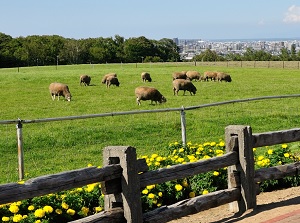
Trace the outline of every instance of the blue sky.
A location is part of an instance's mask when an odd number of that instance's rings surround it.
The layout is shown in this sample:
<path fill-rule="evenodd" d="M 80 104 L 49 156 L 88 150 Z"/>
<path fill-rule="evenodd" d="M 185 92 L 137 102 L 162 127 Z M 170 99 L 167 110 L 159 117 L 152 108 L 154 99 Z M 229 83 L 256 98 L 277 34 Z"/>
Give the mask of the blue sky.
<path fill-rule="evenodd" d="M 210 0 L 206 1 L 200 0 L 151 0 L 147 1 L 137 0 L 57 0 L 50 1 L 42 0 L 1 0 L 0 27 L 0 32 L 15 37 L 33 35 L 59 35 L 64 37 L 77 39 L 99 37 L 112 37 L 119 35 L 126 38 L 144 36 L 149 39 L 173 38 L 186 39 L 201 39 L 205 40 L 220 39 L 241 39 L 264 38 L 293 38 L 300 37 L 300 0 L 226 0 Z"/>

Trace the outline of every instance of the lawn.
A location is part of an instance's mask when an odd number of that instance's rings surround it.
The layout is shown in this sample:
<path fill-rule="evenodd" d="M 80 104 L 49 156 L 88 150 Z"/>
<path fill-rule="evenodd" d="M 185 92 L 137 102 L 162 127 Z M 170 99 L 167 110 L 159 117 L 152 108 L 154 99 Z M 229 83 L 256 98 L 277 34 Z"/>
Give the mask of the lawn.
<path fill-rule="evenodd" d="M 39 67 L 0 69 L 1 87 L 0 99 L 1 103 L 0 120 L 30 120 L 59 117 L 129 111 L 187 107 L 231 100 L 252 98 L 265 96 L 299 94 L 299 69 L 226 67 L 217 67 L 213 65 L 204 66 L 185 63 L 145 63 L 143 64 L 106 64 Z M 180 112 L 173 112 L 151 113 L 103 117 L 87 119 L 27 124 L 23 124 L 24 155 L 26 179 L 47 174 L 85 167 L 89 164 L 102 165 L 102 150 L 105 146 L 116 145 L 130 145 L 136 148 L 139 156 L 155 153 L 166 153 L 169 143 L 181 141 L 181 133 Z M 242 125 L 250 125 L 255 133 L 287 129 L 299 127 L 299 98 L 284 98 L 229 104 L 186 111 L 187 140 L 194 143 L 217 141 L 224 138 L 224 130 L 227 125 L 237 124 Z M 14 182 L 18 180 L 18 170 L 16 128 L 14 124 L 1 124 L 0 129 L 0 151 L 2 155 L 0 165 L 0 183 Z M 198 93 L 194 96 L 190 96 L 188 92 L 183 97 L 183 91 L 179 91 L 179 96 L 174 96 L 172 89 L 172 72 L 182 70 L 197 70 L 202 73 L 207 70 L 215 70 L 227 72 L 231 75 L 233 81 L 229 83 L 207 82 L 194 82 Z M 143 85 L 156 87 L 167 99 L 166 103 L 159 105 L 151 105 L 149 101 L 142 101 L 141 107 L 136 104 L 134 92 L 135 87 Z M 48 87 L 51 82 L 60 82 L 68 84 L 72 95 L 72 101 L 52 101 L 49 92 Z M 120 83 L 120 87 L 111 86 L 108 90 L 101 80 L 103 75 L 111 72 L 117 73 Z M 80 74 L 89 74 L 92 78 L 90 87 L 79 86 L 79 78 Z M 150 72 L 153 81 L 149 83 L 143 83 L 139 75 L 144 71 Z"/>

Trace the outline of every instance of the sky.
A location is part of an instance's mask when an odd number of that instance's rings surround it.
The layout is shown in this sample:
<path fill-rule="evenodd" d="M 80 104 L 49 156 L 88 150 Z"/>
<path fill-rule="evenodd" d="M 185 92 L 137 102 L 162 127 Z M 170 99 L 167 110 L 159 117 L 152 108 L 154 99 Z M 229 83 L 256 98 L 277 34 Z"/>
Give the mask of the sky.
<path fill-rule="evenodd" d="M 225 39 L 256 39 L 279 38 L 300 38 L 300 0 L 193 0 L 150 0 L 146 1 L 140 0 L 55 0 L 51 1 L 41 0 L 0 0 L 1 5 L 0 22 L 0 32 L 15 37 L 35 35 L 57 35 L 67 38 L 81 39 L 102 37 L 106 38 L 118 35 L 125 38 L 145 36 L 146 38 L 158 40 L 163 38 L 196 39 L 206 40 Z"/>

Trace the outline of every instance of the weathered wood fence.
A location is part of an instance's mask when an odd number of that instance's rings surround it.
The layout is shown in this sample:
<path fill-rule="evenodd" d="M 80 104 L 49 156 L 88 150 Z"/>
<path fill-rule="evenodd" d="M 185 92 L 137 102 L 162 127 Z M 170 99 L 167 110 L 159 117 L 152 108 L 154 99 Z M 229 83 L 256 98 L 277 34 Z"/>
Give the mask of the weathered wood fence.
<path fill-rule="evenodd" d="M 112 222 L 130 222 L 134 223 L 147 222 L 165 222 L 228 203 L 231 211 L 241 213 L 256 207 L 256 196 L 258 192 L 257 183 L 271 179 L 279 179 L 284 177 L 297 175 L 300 166 L 300 162 L 268 168 L 263 168 L 255 171 L 254 167 L 253 148 L 292 142 L 300 141 L 300 129 L 294 129 L 256 134 L 252 134 L 252 130 L 250 126 L 233 125 L 225 128 L 226 155 L 221 156 L 186 164 L 175 165 L 168 168 L 163 168 L 153 171 L 149 171 L 144 159 L 137 160 L 135 148 L 128 146 L 112 146 L 104 148 L 103 157 L 104 168 L 90 167 L 56 174 L 43 176 L 28 180 L 23 184 L 13 183 L 0 185 L 0 204 L 26 199 L 83 186 L 92 183 L 101 182 L 102 190 L 105 195 L 105 211 L 73 222 L 73 223 Z M 142 213 L 140 191 L 148 185 L 157 184 L 172 180 L 184 178 L 228 166 L 228 189 L 218 191 L 181 201 L 169 206 L 164 206 L 146 213 Z"/>

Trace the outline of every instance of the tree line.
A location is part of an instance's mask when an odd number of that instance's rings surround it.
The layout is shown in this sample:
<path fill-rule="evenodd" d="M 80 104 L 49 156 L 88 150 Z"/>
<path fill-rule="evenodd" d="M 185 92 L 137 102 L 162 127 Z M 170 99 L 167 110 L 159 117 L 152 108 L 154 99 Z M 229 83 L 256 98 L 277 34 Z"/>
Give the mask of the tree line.
<path fill-rule="evenodd" d="M 13 38 L 9 35 L 0 32 L 0 68 L 9 67 L 16 67 L 42 65 L 49 65 L 84 64 L 116 63 L 159 62 L 175 62 L 180 60 L 179 48 L 172 39 L 164 38 L 160 40 L 152 40 L 142 36 L 134 38 L 130 38 L 126 39 L 118 35 L 107 38 L 100 37 L 96 38 L 79 39 L 65 38 L 58 35 L 33 35 L 25 37 L 21 37 Z M 219 55 L 214 51 L 207 49 L 194 57 L 192 61 L 272 61 L 300 61 L 300 52 L 296 53 L 296 48 L 293 44 L 291 50 L 285 48 L 281 49 L 280 55 L 274 55 L 262 50 L 255 50 L 251 48 L 247 48 L 246 52 L 242 54 L 238 54 L 230 53 L 226 55 Z"/>
<path fill-rule="evenodd" d="M 143 36 L 135 38 L 126 39 L 118 35 L 113 37 L 105 38 L 100 37 L 98 38 L 78 39 L 66 38 L 56 35 L 44 35 L 40 36 L 36 35 L 13 38 L 9 35 L 0 32 L 0 68 L 11 67 L 43 65 L 87 64 L 110 63 L 119 63 L 156 62 L 171 62 L 180 60 L 179 49 L 173 40 L 165 38 L 158 40 L 152 40 L 148 39 Z"/>

